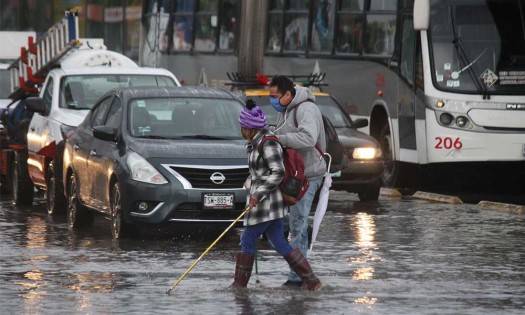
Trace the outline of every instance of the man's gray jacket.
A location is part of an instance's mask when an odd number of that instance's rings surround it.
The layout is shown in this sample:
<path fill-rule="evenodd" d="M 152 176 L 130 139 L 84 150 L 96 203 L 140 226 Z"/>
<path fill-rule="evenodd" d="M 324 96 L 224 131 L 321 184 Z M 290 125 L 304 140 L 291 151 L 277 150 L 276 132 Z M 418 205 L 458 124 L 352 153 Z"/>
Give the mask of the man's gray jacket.
<path fill-rule="evenodd" d="M 324 153 L 326 149 L 326 144 L 323 121 L 321 113 L 315 102 L 315 97 L 307 87 L 295 86 L 296 95 L 290 104 L 286 107 L 286 111 L 278 113 L 275 131 L 284 146 L 297 150 L 303 157 L 306 167 L 305 174 L 308 179 L 314 179 L 324 176 L 327 165 L 314 145 L 318 145 Z M 297 109 L 297 117 L 298 127 L 295 127 L 294 116 Z M 298 103 L 302 105 L 297 107 Z"/>

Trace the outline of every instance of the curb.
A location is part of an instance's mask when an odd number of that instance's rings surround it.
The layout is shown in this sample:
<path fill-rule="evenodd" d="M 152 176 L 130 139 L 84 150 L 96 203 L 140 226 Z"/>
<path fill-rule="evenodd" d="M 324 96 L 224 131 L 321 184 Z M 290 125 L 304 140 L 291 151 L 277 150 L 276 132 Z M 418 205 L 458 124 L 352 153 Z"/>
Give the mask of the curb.
<path fill-rule="evenodd" d="M 477 206 L 483 209 L 494 210 L 500 212 L 508 213 L 512 214 L 521 215 L 525 214 L 525 206 L 495 202 L 487 201 L 480 201 Z"/>
<path fill-rule="evenodd" d="M 383 195 L 393 197 L 401 197 L 402 195 L 397 189 L 385 188 L 381 187 L 380 190 L 380 195 Z"/>
<path fill-rule="evenodd" d="M 445 203 L 456 204 L 461 204 L 463 203 L 461 199 L 459 197 L 455 196 L 444 195 L 433 193 L 418 191 L 417 192 L 413 194 L 413 197 L 420 199 L 422 199 L 439 202 Z"/>

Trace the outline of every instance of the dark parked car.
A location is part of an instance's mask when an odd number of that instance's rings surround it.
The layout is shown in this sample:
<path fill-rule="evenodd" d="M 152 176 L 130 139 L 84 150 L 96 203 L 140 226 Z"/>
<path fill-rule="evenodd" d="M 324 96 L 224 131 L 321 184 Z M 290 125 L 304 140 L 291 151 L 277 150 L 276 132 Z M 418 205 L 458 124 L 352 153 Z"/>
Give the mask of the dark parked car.
<path fill-rule="evenodd" d="M 246 194 L 243 184 L 249 174 L 244 144 L 237 120 L 244 104 L 228 92 L 209 88 L 193 87 L 176 87 L 172 88 L 131 88 L 114 90 L 101 98 L 73 134 L 67 139 L 64 158 L 64 178 L 67 207 L 68 224 L 70 228 L 92 224 L 94 210 L 110 217 L 113 237 L 118 238 L 130 235 L 141 225 L 171 222 L 196 222 L 214 225 L 232 222 L 242 211 L 246 203 Z"/>
<path fill-rule="evenodd" d="M 378 142 L 372 137 L 357 130 L 359 128 L 366 127 L 369 122 L 365 119 L 359 119 L 352 121 L 339 104 L 335 98 L 326 93 L 318 92 L 313 92 L 316 99 L 316 103 L 323 114 L 328 117 L 336 129 L 340 140 L 345 147 L 350 163 L 350 167 L 342 171 L 332 175 L 333 178 L 332 189 L 358 193 L 360 201 L 374 201 L 378 199 L 381 183 L 381 177 L 383 169 L 383 165 L 381 159 L 381 151 Z M 248 98 L 251 98 L 263 109 L 267 116 L 270 124 L 275 124 L 277 113 L 271 106 L 269 100 L 269 90 L 246 90 L 242 93 Z"/>

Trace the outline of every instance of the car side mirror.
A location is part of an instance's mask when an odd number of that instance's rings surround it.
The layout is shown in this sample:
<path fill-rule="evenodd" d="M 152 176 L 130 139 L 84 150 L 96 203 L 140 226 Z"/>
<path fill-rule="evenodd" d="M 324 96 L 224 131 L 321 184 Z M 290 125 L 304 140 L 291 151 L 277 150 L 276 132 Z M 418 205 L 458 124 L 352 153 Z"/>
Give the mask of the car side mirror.
<path fill-rule="evenodd" d="M 38 113 L 43 114 L 47 114 L 46 111 L 46 107 L 43 99 L 39 97 L 29 97 L 24 100 L 25 104 L 26 102 L 26 107 L 29 111 Z"/>
<path fill-rule="evenodd" d="M 117 138 L 117 130 L 114 128 L 107 126 L 95 126 L 97 127 L 93 127 L 93 136 L 98 139 L 105 141 L 110 141 L 115 142 Z"/>
<path fill-rule="evenodd" d="M 364 118 L 361 118 L 354 120 L 352 126 L 353 128 L 357 129 L 365 127 L 369 126 L 368 125 L 368 120 Z"/>

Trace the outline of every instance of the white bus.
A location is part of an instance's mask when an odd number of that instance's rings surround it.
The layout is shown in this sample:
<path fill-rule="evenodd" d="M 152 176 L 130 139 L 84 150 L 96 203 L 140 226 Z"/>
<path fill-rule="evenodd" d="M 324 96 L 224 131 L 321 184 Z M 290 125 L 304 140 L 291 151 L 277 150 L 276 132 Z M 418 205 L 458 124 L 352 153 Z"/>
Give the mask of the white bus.
<path fill-rule="evenodd" d="M 397 15 L 396 52 L 383 69 L 374 68 L 374 74 L 364 69 L 360 75 L 362 85 L 375 86 L 375 91 L 355 85 L 348 87 L 349 103 L 357 105 L 356 117 L 366 117 L 370 119 L 369 132 L 381 142 L 385 168 L 383 179 L 385 185 L 400 187 L 417 183 L 420 179 L 428 186 L 441 187 L 459 182 L 467 187 L 489 187 L 489 177 L 499 181 L 498 186 L 520 185 L 516 187 L 523 192 L 525 173 L 525 0 L 414 0 L 413 12 L 401 12 Z"/>
<path fill-rule="evenodd" d="M 255 75 L 255 71 L 266 74 L 310 74 L 318 63 L 321 72 L 326 72 L 325 90 L 335 96 L 352 118 L 369 118 L 368 132 L 382 143 L 385 168 L 383 179 L 385 186 L 402 187 L 423 180 L 423 184 L 450 184 L 460 182 L 467 184 L 491 183 L 487 175 L 499 175 L 498 187 L 504 183 L 524 188 L 525 168 L 525 0 L 323 0 L 221 1 L 213 6 L 196 5 L 194 1 L 172 0 L 164 11 L 170 14 L 167 30 L 162 38 L 168 44 L 159 57 L 160 64 L 183 75 L 188 84 L 202 83 L 197 78 L 205 71 L 210 82 L 228 79 L 225 73 L 238 71 L 246 75 Z M 227 34 L 232 45 L 221 45 L 221 34 Z M 145 17 L 154 17 L 156 12 L 153 4 L 150 11 L 146 6 Z M 142 22 L 146 29 L 153 33 L 152 25 L 160 24 Z M 209 34 L 208 45 L 202 45 L 202 34 Z M 183 32 L 177 29 L 182 25 L 192 25 Z"/>

